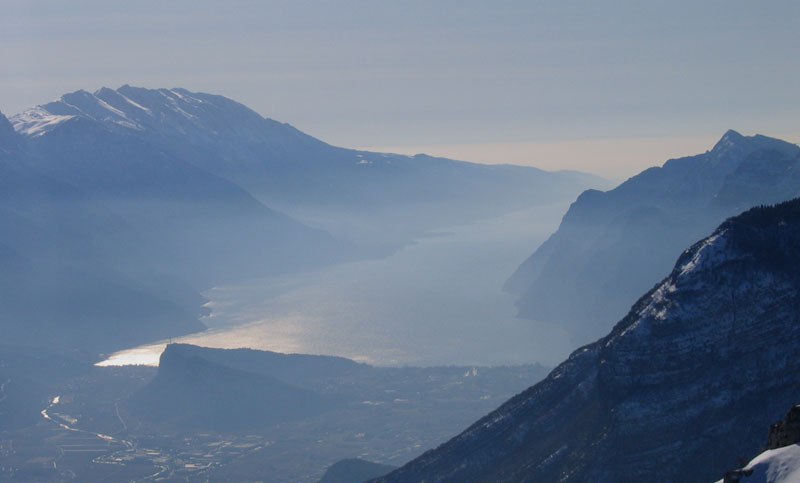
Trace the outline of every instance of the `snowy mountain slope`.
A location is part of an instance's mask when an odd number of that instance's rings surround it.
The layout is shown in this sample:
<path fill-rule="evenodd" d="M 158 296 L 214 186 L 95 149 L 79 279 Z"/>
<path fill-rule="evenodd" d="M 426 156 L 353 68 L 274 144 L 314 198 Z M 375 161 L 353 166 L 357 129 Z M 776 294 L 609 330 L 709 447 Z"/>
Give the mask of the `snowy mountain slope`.
<path fill-rule="evenodd" d="M 743 474 L 740 481 L 744 483 L 795 483 L 800 481 L 800 444 L 797 444 L 789 446 L 765 451 L 749 462 L 742 470 Z M 722 479 L 717 483 L 724 483 Z"/>
<path fill-rule="evenodd" d="M 638 301 L 607 336 L 576 351 L 540 383 L 518 395 L 456 437 L 378 481 L 676 481 L 713 481 L 745 455 L 754 454 L 763 438 L 761 431 L 795 402 L 800 381 L 800 363 L 796 356 L 800 341 L 800 198 L 774 207 L 755 208 L 723 223 L 711 236 L 693 245 L 680 256 L 671 273 Z"/>
<path fill-rule="evenodd" d="M 780 202 L 800 195 L 800 149 L 795 145 L 762 136 L 746 137 L 729 130 L 711 151 L 695 156 L 667 161 L 663 167 L 649 169 L 607 192 L 590 190 L 580 195 L 564 217 L 558 230 L 522 264 L 506 284 L 506 289 L 520 296 L 517 305 L 521 317 L 559 322 L 570 328 L 576 341 L 583 343 L 603 335 L 620 318 L 641 293 L 657 282 L 683 248 L 710 231 L 727 217 L 758 204 Z"/>

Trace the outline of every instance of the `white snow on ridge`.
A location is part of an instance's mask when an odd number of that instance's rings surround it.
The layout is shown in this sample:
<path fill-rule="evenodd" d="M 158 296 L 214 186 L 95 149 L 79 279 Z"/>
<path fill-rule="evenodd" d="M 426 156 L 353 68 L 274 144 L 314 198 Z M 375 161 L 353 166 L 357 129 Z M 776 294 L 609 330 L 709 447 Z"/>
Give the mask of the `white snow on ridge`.
<path fill-rule="evenodd" d="M 89 99 L 90 103 L 94 103 L 101 111 L 90 109 L 94 114 L 66 101 L 63 96 L 54 102 L 70 107 L 77 114 L 65 115 L 53 114 L 42 106 L 32 108 L 10 117 L 9 120 L 17 133 L 31 137 L 40 136 L 48 132 L 61 123 L 72 118 L 80 116 L 103 122 L 109 122 L 135 130 L 143 130 L 142 126 L 130 118 L 126 112 L 111 105 L 99 97 L 96 92 L 95 94 L 84 93 Z M 152 116 L 151 110 L 122 95 L 127 102 Z M 100 114 L 104 112 L 108 114 Z"/>
<path fill-rule="evenodd" d="M 158 122 L 172 124 L 174 129 L 184 133 L 184 127 L 180 127 L 181 120 L 185 119 L 205 130 L 218 134 L 206 126 L 201 126 L 203 111 L 201 106 L 205 101 L 194 96 L 189 92 L 182 89 L 160 89 L 148 92 L 160 94 L 164 101 L 163 103 L 150 99 L 143 101 L 147 104 L 154 102 L 155 108 L 146 107 L 120 92 L 105 88 L 93 92 L 77 91 L 63 96 L 47 104 L 37 106 L 9 118 L 16 132 L 29 137 L 37 137 L 47 133 L 63 122 L 75 117 L 88 119 L 102 123 L 111 124 L 138 131 L 144 131 L 148 123 L 147 118 L 157 118 Z M 63 113 L 54 115 L 51 110 Z"/>
<path fill-rule="evenodd" d="M 800 482 L 800 444 L 795 444 L 790 446 L 765 451 L 750 461 L 744 470 L 752 470 L 752 474 L 741 478 L 741 483 L 795 483 Z M 716 483 L 722 483 L 722 479 Z"/>
<path fill-rule="evenodd" d="M 150 109 L 137 103 L 126 96 L 118 92 L 117 93 L 117 94 L 130 104 L 146 112 L 150 115 L 152 116 L 152 113 Z"/>
<path fill-rule="evenodd" d="M 169 100 L 172 105 L 172 110 L 180 114 L 189 120 L 193 121 L 197 120 L 197 116 L 187 112 L 180 107 L 178 100 L 184 101 L 184 96 L 181 95 L 172 90 L 159 90 L 158 92 L 164 97 Z M 167 92 L 171 94 L 176 97 L 168 96 Z"/>
<path fill-rule="evenodd" d="M 36 107 L 10 117 L 9 120 L 17 133 L 28 136 L 33 137 L 39 136 L 47 132 L 57 125 L 67 120 L 72 119 L 75 115 L 56 115 L 51 113 L 40 107 Z"/>
<path fill-rule="evenodd" d="M 126 113 L 120 110 L 115 108 L 98 97 L 94 96 L 99 105 L 103 108 L 110 111 L 118 116 L 128 120 L 128 117 Z"/>
<path fill-rule="evenodd" d="M 174 110 L 185 117 L 186 118 L 193 121 L 197 120 L 197 116 L 196 116 L 185 111 L 176 104 L 174 106 Z"/>
<path fill-rule="evenodd" d="M 701 268 L 710 264 L 719 262 L 724 255 L 721 249 L 714 246 L 721 237 L 720 244 L 725 241 L 726 231 L 722 231 L 709 237 L 704 241 L 702 246 L 697 250 L 692 260 L 684 264 L 680 269 L 680 275 L 683 276 L 699 268 Z"/>

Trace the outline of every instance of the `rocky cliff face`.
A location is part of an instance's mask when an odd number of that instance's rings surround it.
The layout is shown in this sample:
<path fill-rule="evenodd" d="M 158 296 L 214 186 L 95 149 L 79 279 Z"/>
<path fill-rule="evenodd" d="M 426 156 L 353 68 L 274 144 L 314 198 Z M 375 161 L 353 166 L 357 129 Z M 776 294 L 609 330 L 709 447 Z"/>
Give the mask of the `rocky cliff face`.
<path fill-rule="evenodd" d="M 557 232 L 523 263 L 506 285 L 506 289 L 519 295 L 518 307 L 521 317 L 558 322 L 571 329 L 576 342 L 585 343 L 603 336 L 642 293 L 652 287 L 671 267 L 675 259 L 685 247 L 707 234 L 726 218 L 755 205 L 781 202 L 800 195 L 800 150 L 797 146 L 764 136 L 744 136 L 729 130 L 710 151 L 699 155 L 667 161 L 662 167 L 648 169 L 612 190 L 605 192 L 591 190 L 583 193 L 570 208 Z"/>
<path fill-rule="evenodd" d="M 170 344 L 161 356 L 157 377 L 125 402 L 132 413 L 142 420 L 170 427 L 191 428 L 207 428 L 227 431 L 266 427 L 272 425 L 313 416 L 335 407 L 339 402 L 322 395 L 287 383 L 276 378 L 227 366 L 204 358 L 193 347 L 180 344 Z"/>
<path fill-rule="evenodd" d="M 785 418 L 775 423 L 771 426 L 766 449 L 776 449 L 798 443 L 800 443 L 800 404 L 792 408 L 787 414 Z"/>
<path fill-rule="evenodd" d="M 800 382 L 800 361 L 796 356 L 800 341 L 800 198 L 777 206 L 756 208 L 723 223 L 713 234 L 697 243 L 681 255 L 670 274 L 634 304 L 631 310 L 607 336 L 574 352 L 543 381 L 521 393 L 444 445 L 418 458 L 379 481 L 647 481 L 712 481 L 737 464 L 738 459 L 755 453 L 763 440 L 763 430 L 794 403 Z"/>

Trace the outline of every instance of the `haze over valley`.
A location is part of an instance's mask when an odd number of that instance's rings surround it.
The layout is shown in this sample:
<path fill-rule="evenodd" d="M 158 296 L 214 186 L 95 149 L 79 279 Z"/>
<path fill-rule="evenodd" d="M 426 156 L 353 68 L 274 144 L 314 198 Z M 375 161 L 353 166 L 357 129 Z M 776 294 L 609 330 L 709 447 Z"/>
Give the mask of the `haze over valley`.
<path fill-rule="evenodd" d="M 765 4 L 726 1 L 650 3 L 437 1 L 209 1 L 7 0 L 0 22 L 0 482 L 279 482 L 284 483 L 553 482 L 797 483 L 800 467 L 800 132 L 799 2 L 779 0 Z"/>
<path fill-rule="evenodd" d="M 252 479 L 268 473 L 271 481 L 314 481 L 338 460 L 355 473 L 375 470 L 369 463 L 343 463 L 354 456 L 391 465 L 390 479 L 415 482 L 429 472 L 451 471 L 421 455 L 519 391 L 542 391 L 559 372 L 529 389 L 580 344 L 610 329 L 620 312 L 664 270 L 658 260 L 673 257 L 704 231 L 750 205 L 779 202 L 800 195 L 800 147 L 777 139 L 728 131 L 705 155 L 668 161 L 606 191 L 611 183 L 589 174 L 507 166 L 488 167 L 438 158 L 361 152 L 332 147 L 225 98 L 179 90 L 125 88 L 75 93 L 3 120 L 3 167 L 8 172 L 2 221 L 15 236 L 5 238 L 3 284 L 17 298 L 4 308 L 3 384 L 4 478 L 103 479 L 120 470 L 127 479 Z M 500 479 L 517 480 L 513 463 L 468 469 L 467 480 L 498 470 Z M 733 467 L 733 460 L 721 459 L 708 475 Z M 773 404 L 775 412 L 792 401 L 783 396 Z M 795 203 L 780 208 L 793 220 Z M 740 448 L 753 452 L 752 437 Z"/>
<path fill-rule="evenodd" d="M 412 244 L 385 258 L 345 263 L 314 271 L 246 281 L 215 287 L 202 293 L 209 301 L 210 316 L 200 319 L 211 329 L 207 332 L 172 339 L 202 346 L 227 348 L 246 347 L 284 352 L 338 355 L 378 365 L 425 365 L 472 364 L 487 365 L 531 363 L 555 364 L 574 348 L 566 331 L 555 325 L 516 318 L 515 296 L 502 291 L 502 285 L 531 247 L 542 242 L 555 228 L 565 203 L 516 212 L 500 217 L 428 233 Z M 119 352 L 101 364 L 117 364 L 132 360 L 155 364 L 167 340 L 162 343 Z"/>
<path fill-rule="evenodd" d="M 299 416 L 301 424 L 323 424 L 312 431 L 345 431 L 350 424 L 380 425 L 387 442 L 331 446 L 311 466 L 292 459 L 283 462 L 275 481 L 312 480 L 337 459 L 362 455 L 399 464 L 446 437 L 499 402 L 544 376 L 544 364 L 554 364 L 572 349 L 567 332 L 554 324 L 517 319 L 512 296 L 502 291 L 503 282 L 529 250 L 554 230 L 569 201 L 586 188 L 610 186 L 603 178 L 579 172 L 551 172 L 516 166 L 485 166 L 438 158 L 362 152 L 333 147 L 225 98 L 178 89 L 147 90 L 125 86 L 116 91 L 77 92 L 2 120 L 6 195 L 2 221 L 15 236 L 6 238 L 4 283 L 15 302 L 4 307 L 5 421 L 21 432 L 7 435 L 9 445 L 25 440 L 32 450 L 21 453 L 9 446 L 4 475 L 14 478 L 43 474 L 52 479 L 99 478 L 109 465 L 120 465 L 133 476 L 176 477 L 210 475 L 221 465 L 236 473 L 234 461 L 256 451 L 262 466 L 280 460 L 281 451 L 309 454 L 308 440 L 297 441 L 281 416 L 270 418 L 253 441 L 246 425 L 213 422 L 249 397 L 252 414 L 273 393 L 287 391 L 267 413 L 283 414 L 289 407 L 308 404 L 317 409 Z M 343 356 L 378 366 L 402 366 L 398 380 L 385 386 L 372 372 L 337 376 L 323 387 L 294 387 L 295 380 L 283 373 L 284 384 L 246 396 L 246 387 L 263 385 L 262 376 L 194 365 L 179 366 L 205 378 L 200 388 L 195 374 L 187 381 L 162 377 L 165 342 L 175 340 L 204 346 Z M 170 456 L 176 432 L 195 439 L 199 421 L 208 421 L 217 439 L 249 451 L 223 451 L 200 462 L 183 464 L 188 455 Z M 174 398 L 195 390 L 211 411 L 193 422 L 150 421 L 135 408 L 145 400 L 169 413 L 181 405 Z M 348 401 L 334 429 L 322 414 L 341 406 L 340 397 L 325 396 L 332 386 L 345 395 L 353 377 L 368 394 Z M 74 446 L 101 459 L 50 460 L 46 454 Z M 405 439 L 390 439 L 391 429 L 414 421 L 422 428 Z M 139 366 L 107 367 L 119 364 L 154 364 L 162 358 L 158 379 L 148 384 L 155 373 Z M 216 393 L 212 388 L 222 380 L 241 377 L 242 383 Z M 400 406 L 368 417 L 363 411 L 374 405 Z M 484 380 L 469 393 L 461 393 L 463 383 Z M 71 434 L 85 434 L 87 443 L 72 443 Z M 38 354 L 51 354 L 52 362 L 40 362 Z M 218 400 L 223 392 L 234 398 L 227 404 Z"/>

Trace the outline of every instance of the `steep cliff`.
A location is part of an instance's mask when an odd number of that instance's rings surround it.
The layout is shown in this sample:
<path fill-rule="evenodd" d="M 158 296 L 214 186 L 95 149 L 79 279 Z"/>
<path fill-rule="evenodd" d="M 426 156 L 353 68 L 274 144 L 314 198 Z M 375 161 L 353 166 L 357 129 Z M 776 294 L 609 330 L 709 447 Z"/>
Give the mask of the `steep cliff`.
<path fill-rule="evenodd" d="M 519 296 L 517 305 L 521 317 L 559 323 L 570 329 L 576 342 L 582 344 L 603 336 L 641 294 L 657 283 L 685 247 L 707 234 L 727 218 L 756 205 L 782 202 L 800 195 L 800 149 L 795 145 L 764 136 L 744 136 L 729 130 L 710 151 L 694 156 L 667 161 L 662 167 L 649 168 L 610 191 L 587 190 L 573 203 L 556 233 L 532 254 L 508 281 L 505 288 Z"/>

